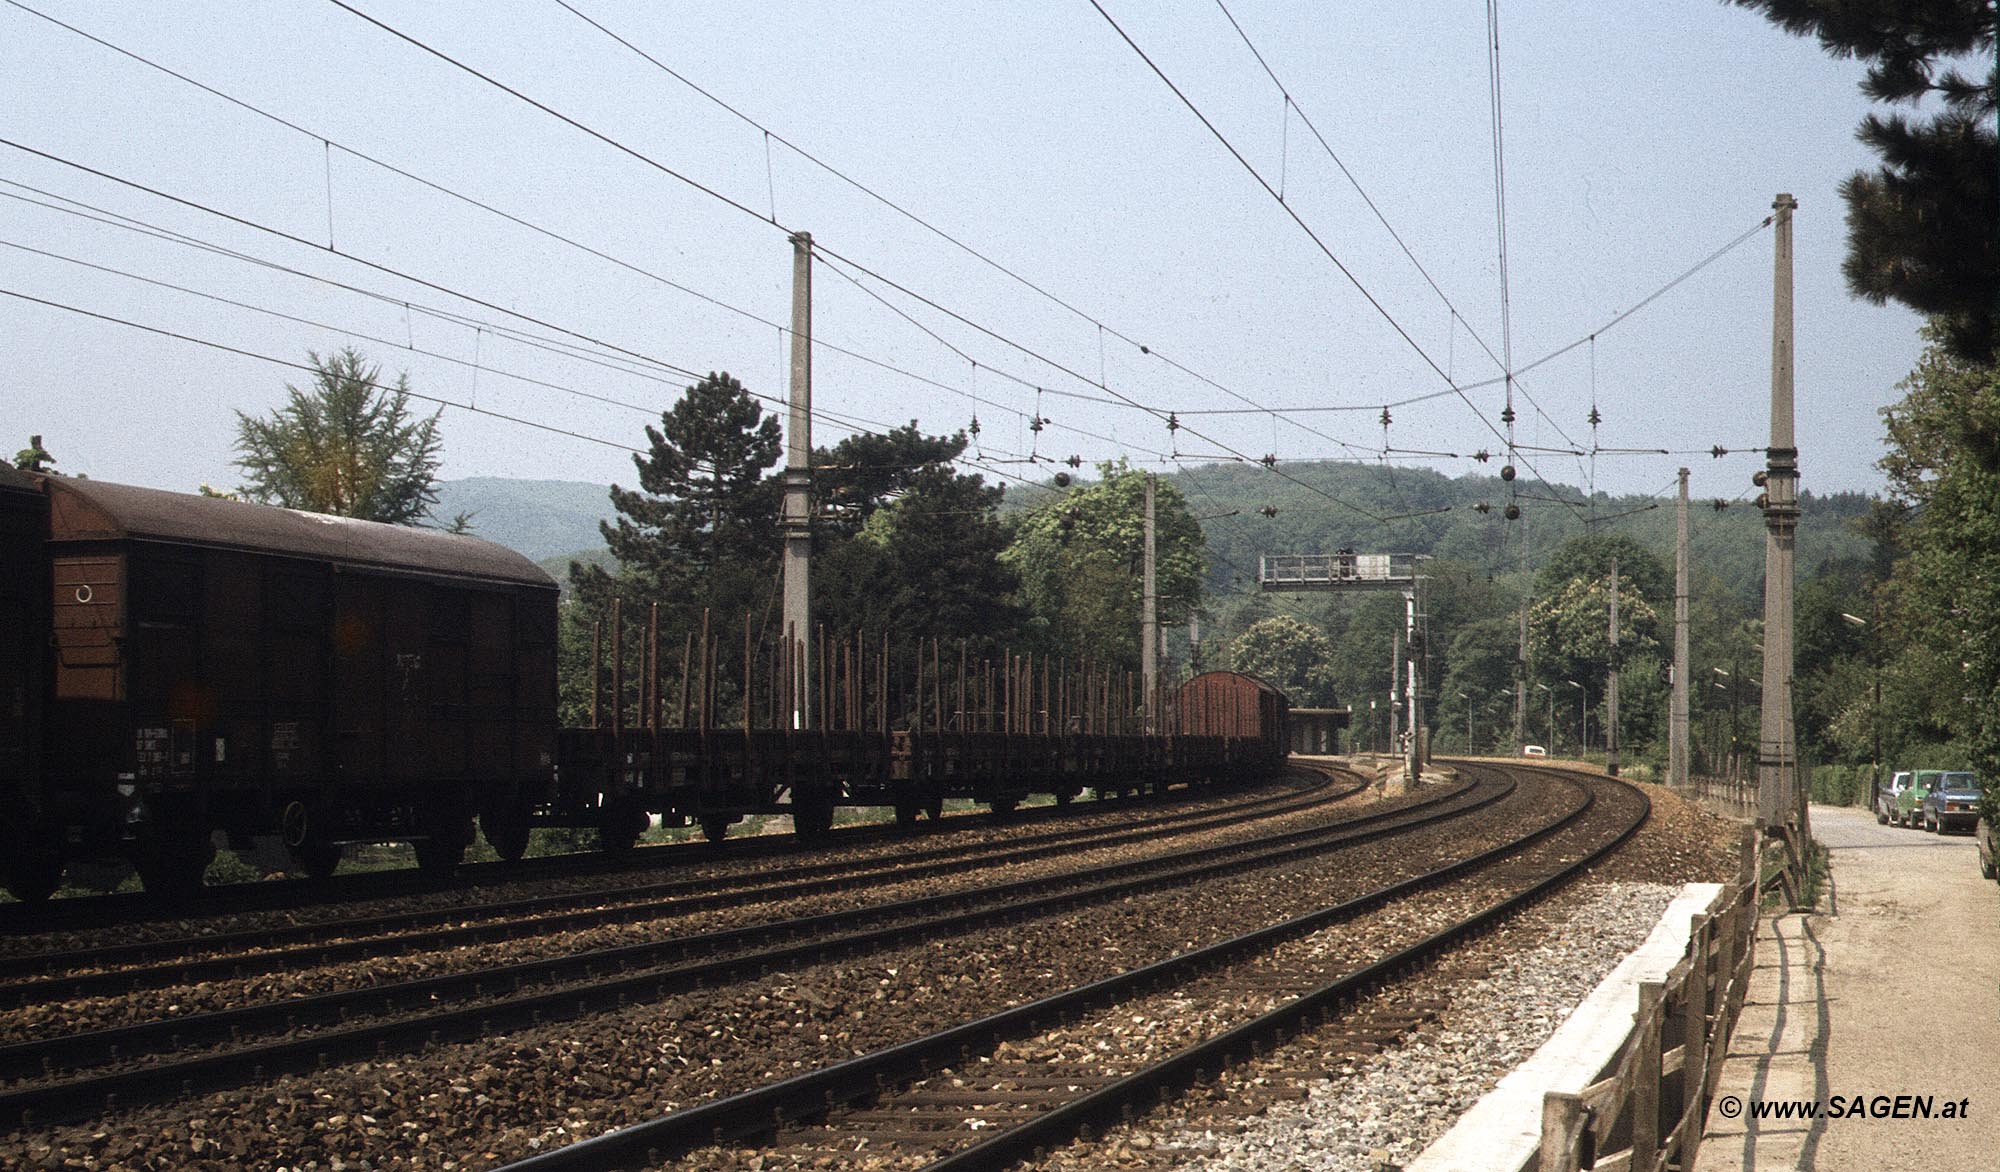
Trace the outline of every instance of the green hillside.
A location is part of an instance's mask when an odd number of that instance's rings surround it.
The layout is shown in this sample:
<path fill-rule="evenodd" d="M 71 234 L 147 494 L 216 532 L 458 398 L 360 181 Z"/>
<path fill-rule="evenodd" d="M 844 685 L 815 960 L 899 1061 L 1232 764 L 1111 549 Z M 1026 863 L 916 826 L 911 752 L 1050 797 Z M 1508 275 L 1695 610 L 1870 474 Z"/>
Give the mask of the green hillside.
<path fill-rule="evenodd" d="M 603 543 L 596 524 L 612 513 L 606 486 L 584 482 L 480 477 L 440 482 L 434 516 L 447 521 L 460 512 L 470 513 L 473 534 L 505 546 L 538 561 L 575 551 L 599 548 Z"/>

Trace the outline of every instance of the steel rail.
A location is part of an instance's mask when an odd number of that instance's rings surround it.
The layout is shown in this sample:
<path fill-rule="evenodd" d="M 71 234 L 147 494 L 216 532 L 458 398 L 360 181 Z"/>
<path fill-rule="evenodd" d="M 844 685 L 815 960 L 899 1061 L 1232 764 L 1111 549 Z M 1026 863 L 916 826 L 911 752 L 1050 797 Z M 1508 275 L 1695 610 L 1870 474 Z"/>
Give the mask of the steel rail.
<path fill-rule="evenodd" d="M 324 881 L 304 878 L 276 882 L 234 883 L 204 888 L 188 900 L 167 907 L 141 892 L 65 898 L 37 904 L 0 904 L 0 937 L 110 927 L 198 915 L 224 915 L 281 910 L 437 892 L 440 885 L 412 868 L 340 875 Z M 787 834 L 731 839 L 724 843 L 695 841 L 639 847 L 620 853 L 584 851 L 533 859 L 462 863 L 446 889 L 471 889 L 526 880 L 567 877 L 702 863 L 796 855 L 803 849 L 837 849 L 902 838 L 950 834 L 987 821 L 983 812 L 971 812 L 913 826 L 871 822 L 837 829 L 809 848 Z M 1051 805 L 1016 810 L 1007 816 L 1013 821 L 1051 821 L 1130 805 L 1127 799 L 1100 798 L 1063 807 Z M 1179 790 L 1145 799 L 1170 801 L 1194 796 L 1194 791 Z"/>
<path fill-rule="evenodd" d="M 775 882 L 770 872 L 662 880 L 630 887 L 566 893 L 481 905 L 463 905 L 384 917 L 364 917 L 39 955 L 20 959 L 50 970 L 59 962 L 115 964 L 124 958 L 147 960 L 159 953 L 271 948 L 297 939 L 323 941 L 297 947 L 190 959 L 170 959 L 89 973 L 63 972 L 0 984 L 0 998 L 13 997 L 15 1006 L 314 967 L 345 961 L 496 942 L 840 890 L 891 876 L 898 881 L 961 870 L 969 861 L 985 866 L 1012 864 L 1077 849 L 1109 846 L 1248 821 L 1354 795 L 1368 784 L 1359 782 L 1323 795 L 1321 786 L 1223 811 L 1188 811 L 1135 826 L 1067 828 L 1022 839 L 919 851 L 897 856 L 813 864 L 787 870 Z M 495 918 L 472 925 L 463 921 L 483 915 Z M 577 906 L 624 902 L 619 907 Z"/>
<path fill-rule="evenodd" d="M 1596 796 L 1585 791 L 1584 800 L 1562 817 L 1493 848 L 1315 912 L 863 1056 L 695 1106 L 504 1165 L 500 1172 L 593 1172 L 657 1164 L 701 1148 L 775 1132 L 781 1126 L 823 1119 L 830 1109 L 873 1101 L 892 1089 L 966 1062 L 967 1058 L 1133 996 L 1165 988 L 1508 857 L 1576 822 L 1594 806 Z M 1312 1011 L 1332 1006 L 1411 967 L 1504 913 L 1490 908 L 1261 1017 L 1175 1055 L 1162 1064 L 1095 1090 L 1035 1121 L 1020 1124 L 930 1166 L 934 1169 L 997 1168 L 1077 1135 L 1084 1126 L 1117 1118 L 1127 1106 L 1138 1107 L 1174 1080 L 1190 1085 L 1207 1069 L 1218 1068 Z M 1637 829 L 1636 821 L 1611 844 L 1554 878 L 1567 877 Z M 1523 901 L 1518 895 L 1494 907 L 1512 910 Z M 1545 880 L 1529 891 L 1545 891 L 1553 880 Z"/>
<path fill-rule="evenodd" d="M 559 1020 L 762 974 L 786 965 L 816 962 L 1117 899 L 1139 892 L 1263 867 L 1417 829 L 1483 808 L 1512 792 L 1512 783 L 1481 791 L 1466 783 L 1401 808 L 1266 840 L 1194 849 L 1092 870 L 1081 888 L 1074 873 L 785 921 L 387 985 L 57 1037 L 0 1048 L 0 1065 L 29 1077 L 60 1064 L 88 1067 L 209 1042 L 233 1041 L 245 1031 L 345 1022 L 353 1013 L 387 1013 L 435 1005 L 445 997 L 483 998 L 489 989 L 513 990 L 514 995 L 398 1020 L 355 1026 L 78 1078 L 29 1084 L 0 1092 L 0 1126 L 85 1119 L 122 1105 L 175 1098 L 199 1088 L 214 1088 L 440 1042 L 488 1036 L 514 1026 Z M 932 917 L 830 937 L 824 933 L 873 919 L 928 914 Z M 680 957 L 735 946 L 755 951 L 663 969 Z M 588 983 L 520 994 L 528 983 L 560 980 L 581 973 Z M 984 901 L 1002 902 L 940 916 L 937 910 Z M 637 966 L 646 971 L 602 979 L 605 970 L 629 973 Z M 801 943 L 758 945 L 817 934 Z"/>

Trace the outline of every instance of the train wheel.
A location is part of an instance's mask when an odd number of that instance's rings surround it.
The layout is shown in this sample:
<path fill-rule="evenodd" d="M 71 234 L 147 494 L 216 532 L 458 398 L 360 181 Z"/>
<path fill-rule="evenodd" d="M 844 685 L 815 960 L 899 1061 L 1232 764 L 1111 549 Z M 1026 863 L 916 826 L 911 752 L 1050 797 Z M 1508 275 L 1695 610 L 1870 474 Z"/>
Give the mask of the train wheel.
<path fill-rule="evenodd" d="M 23 903 L 37 903 L 47 900 L 60 885 L 63 872 L 63 862 L 58 852 L 50 848 L 17 842 L 11 845 L 4 868 L 4 887 L 13 897 Z"/>
<path fill-rule="evenodd" d="M 1069 806 L 1076 795 L 1076 791 L 1065 789 L 1058 789 L 1054 795 L 1055 804 L 1059 808 L 1065 808 Z"/>
<path fill-rule="evenodd" d="M 1018 804 L 1018 799 L 1013 796 L 997 796 L 991 799 L 989 804 L 993 814 L 997 817 L 1004 817 L 1013 813 Z"/>
<path fill-rule="evenodd" d="M 792 812 L 795 833 L 799 838 L 808 840 L 821 838 L 830 832 L 834 813 L 834 804 L 830 798 L 807 797 L 804 801 L 794 800 Z"/>
<path fill-rule="evenodd" d="M 700 818 L 700 823 L 704 838 L 711 843 L 721 843 L 726 839 L 729 828 L 733 823 L 734 819 L 726 815 L 708 815 Z"/>
<path fill-rule="evenodd" d="M 205 873 L 214 856 L 213 844 L 207 835 L 191 827 L 179 831 L 163 828 L 157 839 L 142 848 L 132 859 L 147 894 L 157 900 L 177 902 L 190 898 L 201 890 Z"/>
<path fill-rule="evenodd" d="M 943 797 L 933 797 L 926 803 L 925 812 L 929 819 L 934 822 L 940 820 L 943 815 Z"/>
<path fill-rule="evenodd" d="M 335 872 L 343 856 L 342 845 L 320 838 L 312 837 L 301 843 L 287 847 L 292 858 L 309 879 L 320 881 L 330 878 Z"/>
<path fill-rule="evenodd" d="M 445 881 L 451 879 L 462 859 L 467 845 L 455 836 L 447 834 L 419 840 L 413 843 L 419 871 L 426 878 L 433 881 Z"/>
<path fill-rule="evenodd" d="M 914 799 L 898 799 L 895 804 L 895 819 L 898 826 L 905 827 L 914 826 L 918 818 L 920 810 L 919 803 Z"/>
<path fill-rule="evenodd" d="M 612 854 L 621 854 L 631 851 L 639 837 L 650 825 L 650 820 L 643 808 L 614 802 L 600 812 L 599 843 L 601 851 Z"/>
<path fill-rule="evenodd" d="M 525 819 L 514 814 L 497 810 L 486 810 L 480 816 L 480 830 L 496 854 L 504 861 L 515 862 L 524 856 L 530 840 L 531 828 Z"/>

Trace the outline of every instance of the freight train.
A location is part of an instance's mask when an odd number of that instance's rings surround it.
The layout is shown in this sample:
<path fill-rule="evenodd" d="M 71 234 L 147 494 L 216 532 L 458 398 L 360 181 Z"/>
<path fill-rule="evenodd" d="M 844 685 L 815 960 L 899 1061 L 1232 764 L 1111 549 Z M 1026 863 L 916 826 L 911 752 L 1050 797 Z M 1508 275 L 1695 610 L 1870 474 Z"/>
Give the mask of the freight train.
<path fill-rule="evenodd" d="M 520 858 L 535 826 L 594 826 L 606 850 L 627 849 L 655 817 L 718 837 L 747 814 L 788 813 L 801 836 L 824 833 L 839 806 L 889 806 L 903 822 L 962 797 L 1004 812 L 1033 794 L 1065 802 L 1085 790 L 1123 792 L 1269 775 L 1285 760 L 1286 697 L 1261 679 L 1210 672 L 1148 702 L 1128 673 L 1018 656 L 973 664 L 961 648 L 817 635 L 814 655 L 792 639 L 722 638 L 718 630 L 684 640 L 677 670 L 662 670 L 656 615 L 615 621 L 594 639 L 589 725 L 561 728 L 557 716 L 558 588 L 522 555 L 477 538 L 69 477 L 0 469 L 0 878 L 18 899 L 46 898 L 75 859 L 129 859 L 151 893 L 173 899 L 198 888 L 219 838 L 239 848 L 276 835 L 308 875 L 330 875 L 349 842 L 410 841 L 424 871 L 448 876 L 479 828 L 502 858 Z"/>

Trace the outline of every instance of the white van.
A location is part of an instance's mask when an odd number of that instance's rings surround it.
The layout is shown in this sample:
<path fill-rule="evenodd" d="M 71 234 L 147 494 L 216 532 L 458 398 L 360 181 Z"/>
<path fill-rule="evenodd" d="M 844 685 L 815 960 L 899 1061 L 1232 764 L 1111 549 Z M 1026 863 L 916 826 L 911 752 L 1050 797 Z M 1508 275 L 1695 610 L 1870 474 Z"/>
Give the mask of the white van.
<path fill-rule="evenodd" d="M 1545 758 L 1547 755 L 1547 751 L 1543 746 L 1537 745 L 1529 744 L 1522 747 L 1521 751 L 1522 757 Z"/>

